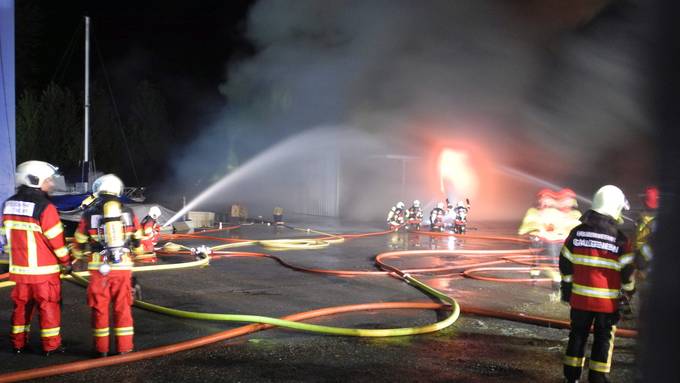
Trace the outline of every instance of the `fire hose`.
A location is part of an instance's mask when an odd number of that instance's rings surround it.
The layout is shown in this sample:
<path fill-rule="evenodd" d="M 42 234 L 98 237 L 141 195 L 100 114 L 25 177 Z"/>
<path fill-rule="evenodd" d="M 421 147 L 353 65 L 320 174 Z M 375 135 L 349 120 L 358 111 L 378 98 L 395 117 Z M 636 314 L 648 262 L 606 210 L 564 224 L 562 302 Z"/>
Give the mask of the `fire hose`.
<path fill-rule="evenodd" d="M 260 253 L 234 252 L 219 252 L 225 249 L 259 244 L 264 247 L 278 249 L 309 249 L 328 246 L 332 242 L 339 242 L 346 239 L 385 234 L 390 232 L 332 235 L 315 231 L 313 232 L 327 236 L 315 239 L 274 240 L 236 240 L 230 239 L 229 243 L 212 247 L 213 258 L 250 256 L 271 258 L 285 266 L 301 271 L 341 275 L 393 275 L 440 300 L 444 304 L 417 302 L 398 302 L 355 305 L 334 307 L 297 314 L 281 318 L 275 318 L 252 315 L 201 313 L 172 309 L 140 301 L 134 301 L 137 307 L 167 315 L 200 320 L 246 322 L 257 323 L 188 341 L 108 358 L 84 361 L 0 375 L 0 381 L 15 381 L 65 373 L 160 356 L 192 348 L 276 326 L 333 335 L 372 337 L 397 336 L 420 334 L 437 331 L 449 326 L 457 320 L 461 310 L 455 300 L 412 277 L 409 273 L 450 271 L 469 267 L 471 265 L 436 268 L 401 270 L 386 264 L 385 260 L 396 257 L 429 254 L 464 254 L 481 256 L 499 254 L 514 254 L 519 257 L 535 253 L 537 249 L 526 249 L 506 251 L 490 250 L 399 251 L 383 253 L 376 256 L 376 265 L 385 271 L 322 270 L 291 265 L 276 256 Z M 450 309 L 450 315 L 442 321 L 420 327 L 385 329 L 358 329 L 316 325 L 300 323 L 303 319 L 352 311 L 386 309 L 407 309 Z M 568 328 L 569 322 L 559 320 L 499 312 L 466 306 L 463 312 L 531 323 L 552 327 Z M 207 266 L 211 257 L 205 256 L 194 261 L 176 264 L 136 266 L 133 271 L 137 272 Z M 167 253 L 191 254 L 193 249 L 183 245 L 166 244 Z M 529 241 L 509 237 L 476 236 L 466 235 L 467 238 L 506 240 L 524 243 Z M 485 271 L 478 267 L 512 261 L 512 258 L 476 263 L 477 272 Z M 86 283 L 87 271 L 74 273 L 70 279 L 81 284 Z M 619 336 L 636 336 L 635 330 L 618 329 Z M 445 233 L 420 232 L 420 234 L 449 235 Z M 0 282 L 0 287 L 10 286 L 13 282 Z M 295 229 L 310 232 L 311 229 Z"/>

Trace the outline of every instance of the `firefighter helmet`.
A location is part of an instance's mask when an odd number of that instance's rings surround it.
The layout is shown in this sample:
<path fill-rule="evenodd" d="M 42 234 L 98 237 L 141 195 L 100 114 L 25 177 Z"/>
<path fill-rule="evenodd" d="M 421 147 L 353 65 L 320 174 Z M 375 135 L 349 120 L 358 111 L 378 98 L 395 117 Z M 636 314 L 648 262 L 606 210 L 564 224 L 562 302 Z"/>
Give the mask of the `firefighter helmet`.
<path fill-rule="evenodd" d="M 437 202 L 437 208 L 442 209 L 443 209 L 445 205 L 444 204 L 443 202 L 439 202 L 438 204 Z"/>
<path fill-rule="evenodd" d="M 592 210 L 593 210 L 601 214 L 609 216 L 616 220 L 619 224 L 623 223 L 622 210 L 628 210 L 630 207 L 621 189 L 613 185 L 605 185 L 598 190 L 593 197 Z"/>
<path fill-rule="evenodd" d="M 152 206 L 149 211 L 148 214 L 153 220 L 158 219 L 161 215 L 162 214 L 160 208 L 157 206 Z"/>
<path fill-rule="evenodd" d="M 648 209 L 654 210 L 658 208 L 659 193 L 659 189 L 657 187 L 651 186 L 646 188 L 644 201 L 645 205 Z"/>
<path fill-rule="evenodd" d="M 397 208 L 399 209 L 403 209 L 405 206 L 403 202 L 401 201 L 399 201 L 396 205 Z"/>
<path fill-rule="evenodd" d="M 420 207 L 420 201 L 418 200 L 414 200 L 413 202 L 413 206 L 417 208 Z"/>
<path fill-rule="evenodd" d="M 124 186 L 122 181 L 116 175 L 112 174 L 106 174 L 96 179 L 93 184 L 93 193 L 100 194 L 109 194 L 119 196 L 122 194 Z"/>
<path fill-rule="evenodd" d="M 42 184 L 45 180 L 49 179 L 55 175 L 58 169 L 58 168 L 46 162 L 33 160 L 24 162 L 18 165 L 16 171 L 15 180 L 18 185 L 22 185 L 34 188 L 40 188 Z"/>
<path fill-rule="evenodd" d="M 464 201 L 458 201 L 456 207 L 465 207 L 465 205 Z"/>

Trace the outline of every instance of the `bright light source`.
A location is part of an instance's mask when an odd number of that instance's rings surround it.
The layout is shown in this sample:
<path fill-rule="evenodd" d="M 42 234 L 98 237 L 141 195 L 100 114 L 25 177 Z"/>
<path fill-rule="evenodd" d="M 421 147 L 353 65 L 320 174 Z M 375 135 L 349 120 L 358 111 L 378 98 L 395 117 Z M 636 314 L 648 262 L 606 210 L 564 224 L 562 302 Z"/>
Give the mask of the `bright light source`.
<path fill-rule="evenodd" d="M 454 149 L 444 148 L 439 157 L 439 162 L 440 184 L 441 192 L 450 197 L 461 199 L 472 196 L 477 192 L 477 176 L 470 163 L 468 155 L 464 152 L 453 150 Z"/>

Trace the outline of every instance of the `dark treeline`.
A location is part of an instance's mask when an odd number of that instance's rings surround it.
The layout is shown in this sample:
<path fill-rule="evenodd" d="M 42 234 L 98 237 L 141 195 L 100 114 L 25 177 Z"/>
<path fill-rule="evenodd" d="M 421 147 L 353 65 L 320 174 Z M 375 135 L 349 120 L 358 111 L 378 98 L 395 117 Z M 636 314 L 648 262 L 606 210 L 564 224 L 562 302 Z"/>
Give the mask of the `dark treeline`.
<path fill-rule="evenodd" d="M 152 83 L 142 80 L 134 90 L 129 105 L 114 105 L 114 100 L 103 83 L 96 81 L 91 85 L 90 129 L 91 135 L 91 156 L 97 169 L 124 175 L 129 184 L 148 184 L 163 171 L 163 160 L 172 140 L 170 122 L 164 96 Z M 17 162 L 33 159 L 45 160 L 60 166 L 73 181 L 78 174 L 83 156 L 84 137 L 83 100 L 82 92 L 77 93 L 67 85 L 61 85 L 51 82 L 43 90 L 24 89 L 17 99 Z M 125 116 L 121 115 L 117 108 L 126 110 Z"/>
<path fill-rule="evenodd" d="M 15 2 L 16 46 L 16 109 L 17 162 L 33 159 L 49 161 L 60 167 L 69 182 L 79 181 L 84 143 L 84 15 L 91 16 L 90 87 L 90 156 L 99 172 L 119 174 L 127 185 L 156 186 L 170 175 L 169 156 L 178 152 L 225 107 L 226 100 L 217 87 L 224 79 L 225 64 L 233 56 L 250 50 L 241 33 L 242 21 L 251 2 L 244 0 L 226 3 L 214 0 L 200 6 L 191 3 L 173 4 L 162 1 L 137 2 L 125 0 L 113 3 L 78 0 L 67 2 L 50 2 L 39 0 L 23 0 Z"/>

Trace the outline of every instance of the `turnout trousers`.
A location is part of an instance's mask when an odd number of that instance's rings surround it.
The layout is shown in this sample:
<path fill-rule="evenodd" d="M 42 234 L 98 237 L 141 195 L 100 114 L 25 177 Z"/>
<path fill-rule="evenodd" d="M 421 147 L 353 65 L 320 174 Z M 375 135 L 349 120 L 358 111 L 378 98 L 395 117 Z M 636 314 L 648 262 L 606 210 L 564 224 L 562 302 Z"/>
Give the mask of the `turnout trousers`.
<path fill-rule="evenodd" d="M 13 348 L 22 349 L 27 345 L 31 322 L 36 307 L 39 312 L 41 332 L 42 347 L 44 351 L 52 351 L 59 347 L 61 343 L 60 329 L 61 311 L 60 313 L 61 285 L 58 277 L 54 280 L 35 283 L 17 283 L 11 292 L 14 308 L 12 315 L 12 327 L 10 337 Z"/>
<path fill-rule="evenodd" d="M 609 313 L 603 313 L 571 309 L 571 330 L 564 360 L 564 375 L 567 380 L 573 381 L 579 379 L 585 363 L 585 350 L 591 326 L 593 327 L 594 338 L 589 361 L 589 381 L 605 381 L 605 374 L 610 372 L 615 337 L 616 325 L 619 319 L 619 312 Z"/>
<path fill-rule="evenodd" d="M 121 353 L 133 351 L 133 337 L 134 331 L 131 307 L 133 301 L 131 285 L 131 270 L 113 270 L 105 276 L 95 270 L 90 270 L 91 276 L 87 292 L 88 304 L 92 309 L 92 315 L 91 320 L 94 339 L 94 347 L 98 353 L 108 353 L 110 346 L 109 336 L 110 332 L 109 306 L 113 305 L 114 325 L 113 332 L 116 337 L 117 351 Z"/>

